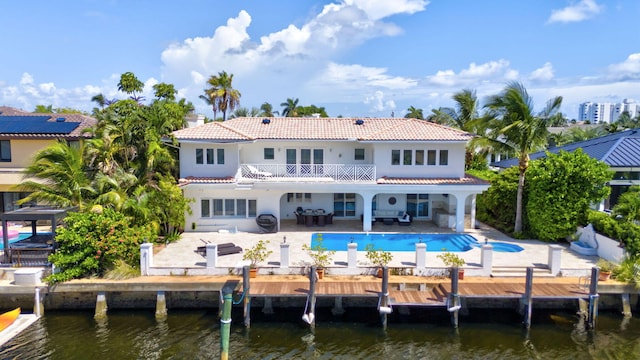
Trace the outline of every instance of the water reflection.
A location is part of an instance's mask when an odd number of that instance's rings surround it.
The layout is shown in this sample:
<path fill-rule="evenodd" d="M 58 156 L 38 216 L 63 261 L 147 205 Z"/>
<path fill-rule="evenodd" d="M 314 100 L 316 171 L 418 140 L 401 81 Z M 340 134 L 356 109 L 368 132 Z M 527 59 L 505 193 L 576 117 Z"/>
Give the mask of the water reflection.
<path fill-rule="evenodd" d="M 287 316 L 274 317 L 272 322 L 253 321 L 250 329 L 245 329 L 239 319 L 232 324 L 230 358 L 237 359 L 399 359 L 464 359 L 468 358 L 523 359 L 640 359 L 640 320 L 633 318 L 624 319 L 617 314 L 600 315 L 596 330 L 587 330 L 581 317 L 568 313 L 537 313 L 529 330 L 523 329 L 518 315 L 472 311 L 469 316 L 461 316 L 459 329 L 452 329 L 448 316 L 426 315 L 413 311 L 404 318 L 395 318 L 384 332 L 378 323 L 343 321 L 344 317 L 331 318 L 322 314 L 314 333 L 298 319 L 299 311 L 285 310 L 296 313 L 295 320 L 283 323 L 277 321 Z M 111 311 L 105 321 L 95 322 L 92 312 L 47 312 L 46 316 L 0 350 L 0 359 L 218 359 L 220 352 L 219 320 L 215 311 L 171 311 L 165 320 L 157 321 L 152 311 Z"/>

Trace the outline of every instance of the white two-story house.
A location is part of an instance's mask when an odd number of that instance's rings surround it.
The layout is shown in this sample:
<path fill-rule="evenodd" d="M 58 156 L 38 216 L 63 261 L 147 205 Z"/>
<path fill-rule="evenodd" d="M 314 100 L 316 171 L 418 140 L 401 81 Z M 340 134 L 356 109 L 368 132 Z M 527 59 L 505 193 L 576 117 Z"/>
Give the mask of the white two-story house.
<path fill-rule="evenodd" d="M 195 125 L 172 133 L 179 143 L 180 181 L 185 197 L 194 199 L 192 214 L 186 214 L 186 230 L 205 231 L 231 230 L 250 231 L 260 230 L 255 218 L 262 214 L 273 214 L 279 223 L 283 220 L 295 220 L 297 209 L 322 209 L 333 215 L 333 221 L 362 219 L 363 231 L 371 231 L 377 214 L 410 214 L 412 221 L 439 221 L 459 232 L 464 231 L 465 212 L 470 214 L 475 225 L 475 196 L 488 188 L 489 183 L 465 174 L 465 148 L 472 135 L 468 133 L 422 120 L 401 118 L 260 118 L 253 117 Z"/>

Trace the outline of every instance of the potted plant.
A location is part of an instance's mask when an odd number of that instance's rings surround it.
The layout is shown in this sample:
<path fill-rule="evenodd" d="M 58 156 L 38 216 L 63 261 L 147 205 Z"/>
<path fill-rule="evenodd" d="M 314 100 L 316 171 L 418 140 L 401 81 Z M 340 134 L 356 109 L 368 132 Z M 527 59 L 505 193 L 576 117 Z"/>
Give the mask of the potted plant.
<path fill-rule="evenodd" d="M 387 265 L 393 258 L 392 254 L 388 251 L 385 251 L 381 249 L 376 249 L 373 244 L 367 244 L 365 248 L 366 253 L 366 257 L 370 262 L 378 267 L 377 274 L 378 277 L 382 277 L 382 271 L 383 267 Z"/>
<path fill-rule="evenodd" d="M 250 277 L 255 278 L 257 274 L 257 268 L 259 264 L 265 261 L 268 256 L 273 252 L 267 249 L 266 245 L 269 244 L 269 241 L 259 240 L 254 246 L 246 250 L 243 256 L 243 260 L 247 260 L 250 261 Z"/>
<path fill-rule="evenodd" d="M 596 262 L 596 266 L 600 269 L 599 276 L 599 280 L 601 281 L 605 281 L 609 279 L 613 270 L 617 267 L 614 263 L 603 258 L 601 258 Z"/>
<path fill-rule="evenodd" d="M 311 246 L 303 243 L 302 249 L 311 257 L 313 264 L 317 267 L 318 277 L 320 279 L 322 279 L 324 275 L 324 269 L 331 264 L 331 259 L 335 253 L 335 251 L 330 251 L 325 247 L 324 247 L 321 239 L 318 239 L 315 246 Z"/>
<path fill-rule="evenodd" d="M 454 267 L 458 267 L 459 279 L 462 280 L 464 279 L 464 269 L 461 267 L 465 265 L 465 260 L 459 256 L 451 252 L 445 252 L 436 256 L 442 260 L 446 267 L 452 268 Z"/>

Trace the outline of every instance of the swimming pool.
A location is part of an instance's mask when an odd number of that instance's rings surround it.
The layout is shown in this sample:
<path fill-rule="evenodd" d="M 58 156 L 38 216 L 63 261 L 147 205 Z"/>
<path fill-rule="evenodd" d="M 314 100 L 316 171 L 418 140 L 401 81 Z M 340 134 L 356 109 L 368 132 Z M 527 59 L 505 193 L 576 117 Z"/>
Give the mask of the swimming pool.
<path fill-rule="evenodd" d="M 17 238 L 9 239 L 9 244 L 10 244 L 23 240 L 32 236 L 32 233 L 28 232 L 23 233 L 21 232 Z M 0 236 L 0 250 L 3 250 L 4 248 L 4 242 L 2 238 Z"/>
<path fill-rule="evenodd" d="M 347 244 L 351 242 L 357 243 L 357 251 L 365 251 L 367 245 L 373 243 L 376 249 L 381 249 L 387 251 L 415 251 L 415 244 L 419 242 L 426 243 L 428 252 L 439 252 L 443 251 L 458 252 L 465 252 L 482 245 L 472 235 L 464 234 L 433 234 L 427 233 L 421 234 L 357 233 L 313 233 L 311 239 L 311 247 L 318 245 L 318 240 L 322 239 L 322 245 L 328 250 L 343 251 L 347 251 Z M 494 247 L 493 250 L 497 252 L 518 252 L 524 250 L 520 246 L 513 244 L 498 242 L 488 242 Z"/>

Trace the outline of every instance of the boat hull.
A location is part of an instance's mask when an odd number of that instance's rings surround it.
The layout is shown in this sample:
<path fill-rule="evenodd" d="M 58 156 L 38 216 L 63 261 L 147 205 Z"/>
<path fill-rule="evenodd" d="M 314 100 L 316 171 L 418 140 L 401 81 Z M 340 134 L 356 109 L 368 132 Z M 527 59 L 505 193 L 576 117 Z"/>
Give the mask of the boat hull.
<path fill-rule="evenodd" d="M 6 312 L 0 315 L 0 331 L 2 331 L 8 327 L 17 319 L 20 314 L 21 310 L 20 308 L 16 308 L 16 309 Z"/>

